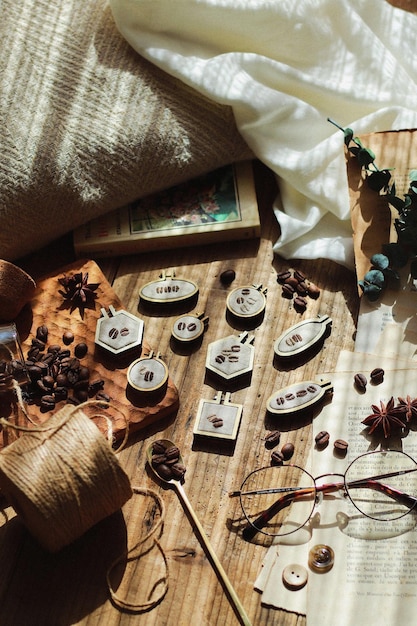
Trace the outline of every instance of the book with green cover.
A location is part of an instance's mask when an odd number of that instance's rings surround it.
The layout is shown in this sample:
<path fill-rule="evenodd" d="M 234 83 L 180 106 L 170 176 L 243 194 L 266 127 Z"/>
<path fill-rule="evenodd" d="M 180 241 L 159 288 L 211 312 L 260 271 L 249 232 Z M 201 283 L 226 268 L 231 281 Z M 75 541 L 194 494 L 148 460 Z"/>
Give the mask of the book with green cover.
<path fill-rule="evenodd" d="M 165 249 L 205 244 L 240 239 L 252 239 L 260 236 L 260 222 L 251 161 L 244 161 L 236 164 L 225 166 L 214 171 L 161 192 L 153 194 L 92 220 L 74 231 L 74 247 L 77 258 L 106 257 L 140 253 L 157 249 Z"/>

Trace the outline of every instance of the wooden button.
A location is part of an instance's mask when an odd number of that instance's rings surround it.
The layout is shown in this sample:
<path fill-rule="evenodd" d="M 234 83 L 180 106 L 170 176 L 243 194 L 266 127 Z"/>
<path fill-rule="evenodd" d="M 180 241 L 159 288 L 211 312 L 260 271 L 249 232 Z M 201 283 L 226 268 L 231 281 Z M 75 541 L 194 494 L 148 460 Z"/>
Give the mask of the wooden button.
<path fill-rule="evenodd" d="M 306 585 L 308 577 L 308 573 L 305 567 L 301 565 L 297 564 L 292 564 L 285 567 L 282 573 L 282 578 L 284 585 L 288 588 L 292 590 L 297 590 L 302 588 Z"/>

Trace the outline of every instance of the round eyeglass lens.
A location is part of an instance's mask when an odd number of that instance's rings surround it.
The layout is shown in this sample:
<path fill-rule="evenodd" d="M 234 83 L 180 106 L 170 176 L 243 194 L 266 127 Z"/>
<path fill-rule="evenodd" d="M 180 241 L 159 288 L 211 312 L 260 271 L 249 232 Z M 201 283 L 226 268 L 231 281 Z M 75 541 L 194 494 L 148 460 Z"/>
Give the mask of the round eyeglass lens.
<path fill-rule="evenodd" d="M 408 455 L 399 451 L 378 451 L 365 454 L 352 461 L 345 474 L 345 486 L 347 494 L 355 507 L 363 514 L 373 519 L 389 521 L 401 518 L 415 508 L 417 503 L 417 463 Z"/>
<path fill-rule="evenodd" d="M 289 534 L 304 526 L 309 519 L 314 508 L 316 491 L 313 477 L 300 467 L 291 465 L 267 467 L 257 470 L 247 476 L 241 487 L 240 496 L 241 506 L 247 520 L 256 530 L 268 535 L 276 536 Z"/>

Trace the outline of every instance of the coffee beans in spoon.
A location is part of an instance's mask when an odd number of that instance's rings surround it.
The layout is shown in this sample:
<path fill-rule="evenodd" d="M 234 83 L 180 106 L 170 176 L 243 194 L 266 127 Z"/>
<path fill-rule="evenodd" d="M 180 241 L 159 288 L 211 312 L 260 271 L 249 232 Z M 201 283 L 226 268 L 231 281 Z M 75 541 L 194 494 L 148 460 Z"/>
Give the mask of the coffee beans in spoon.
<path fill-rule="evenodd" d="M 152 446 L 151 464 L 156 473 L 164 480 L 181 480 L 186 472 L 186 468 L 182 462 L 180 451 L 178 447 L 165 440 L 156 440 Z"/>

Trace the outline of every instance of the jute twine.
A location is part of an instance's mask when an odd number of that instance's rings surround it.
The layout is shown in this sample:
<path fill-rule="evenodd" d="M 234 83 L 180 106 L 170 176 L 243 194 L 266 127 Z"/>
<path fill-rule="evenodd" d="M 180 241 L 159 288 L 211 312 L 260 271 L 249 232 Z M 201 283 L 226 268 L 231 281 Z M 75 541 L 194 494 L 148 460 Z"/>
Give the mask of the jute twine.
<path fill-rule="evenodd" d="M 66 405 L 40 426 L 27 428 L 20 437 L 0 452 L 0 487 L 30 532 L 44 548 L 51 552 L 56 552 L 82 535 L 96 523 L 117 511 L 133 495 L 129 479 L 102 433 L 81 408 Z M 3 427 L 14 427 L 5 420 L 1 420 Z"/>
<path fill-rule="evenodd" d="M 32 425 L 28 427 L 17 426 L 0 417 L 0 424 L 5 428 L 11 428 L 22 431 L 22 435 L 0 452 L 0 488 L 30 532 L 47 551 L 55 552 L 82 536 L 87 530 L 106 517 L 118 511 L 133 494 L 151 497 L 154 501 L 152 516 L 153 522 L 145 520 L 147 531 L 137 542 L 114 561 L 107 572 L 107 585 L 112 602 L 119 609 L 135 612 L 148 611 L 159 603 L 167 593 L 169 572 L 167 559 L 156 535 L 158 530 L 162 531 L 165 514 L 165 507 L 162 499 L 155 491 L 140 487 L 132 487 L 112 448 L 112 431 L 111 420 L 101 413 L 94 416 L 105 420 L 108 426 L 107 439 L 84 410 L 88 405 L 103 405 L 91 400 L 77 407 L 65 406 L 53 415 L 40 426 L 35 424 L 25 409 L 19 386 L 14 385 L 19 405 Z M 165 572 L 153 584 L 148 598 L 144 601 L 132 602 L 122 597 L 112 585 L 112 573 L 119 566 L 138 561 L 155 548 L 159 550 Z M 128 424 L 126 420 L 126 434 L 118 449 L 122 449 L 127 440 Z"/>
<path fill-rule="evenodd" d="M 169 568 L 167 559 L 164 551 L 157 537 L 155 535 L 159 529 L 162 533 L 162 528 L 165 516 L 165 506 L 161 497 L 153 490 L 140 487 L 133 487 L 134 494 L 151 497 L 154 501 L 154 521 L 153 525 L 147 524 L 148 528 L 148 532 L 135 544 L 128 550 L 115 560 L 107 571 L 107 584 L 112 602 L 117 608 L 137 613 L 141 612 L 148 611 L 160 603 L 168 591 L 169 573 Z M 164 574 L 157 580 L 153 582 L 149 596 L 146 601 L 136 602 L 131 602 L 120 593 L 113 588 L 112 579 L 112 572 L 121 564 L 127 564 L 131 561 L 137 561 L 154 549 L 157 548 L 163 561 L 164 569 Z M 123 579 L 119 584 L 119 588 L 123 587 Z"/>

